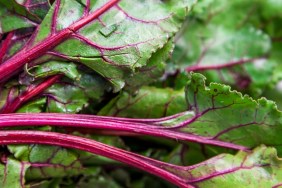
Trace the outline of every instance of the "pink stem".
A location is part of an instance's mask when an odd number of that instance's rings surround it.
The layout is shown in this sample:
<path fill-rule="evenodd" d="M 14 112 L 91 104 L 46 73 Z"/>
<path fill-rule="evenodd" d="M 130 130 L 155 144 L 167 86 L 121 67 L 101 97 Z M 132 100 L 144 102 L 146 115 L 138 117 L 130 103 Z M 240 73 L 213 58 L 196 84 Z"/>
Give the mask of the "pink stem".
<path fill-rule="evenodd" d="M 4 82 L 4 81 L 9 79 L 13 74 L 25 64 L 41 56 L 47 52 L 49 50 L 55 47 L 68 38 L 74 33 L 84 26 L 92 21 L 97 18 L 121 0 L 109 0 L 108 2 L 99 9 L 85 16 L 80 20 L 66 28 L 54 35 L 51 35 L 35 46 L 29 49 L 25 47 L 25 48 L 20 51 L 15 55 L 0 66 L 0 82 Z"/>
<path fill-rule="evenodd" d="M 250 59 L 243 59 L 236 61 L 234 61 L 222 64 L 214 65 L 200 65 L 200 64 L 188 67 L 186 69 L 187 72 L 194 71 L 198 71 L 211 70 L 215 70 L 231 67 L 242 64 L 250 62 L 255 62 L 253 61 L 260 59 L 258 58 L 254 58 Z"/>
<path fill-rule="evenodd" d="M 193 142 L 212 145 L 239 150 L 248 150 L 248 148 L 243 146 L 227 142 L 217 140 L 187 133 L 176 130 L 162 129 L 162 126 L 153 125 L 142 123 L 135 123 L 124 121 L 109 121 L 101 119 L 97 116 L 81 115 L 71 114 L 40 113 L 42 114 L 0 114 L 0 127 L 3 128 L 7 127 L 24 126 L 43 126 L 47 125 L 54 126 L 71 127 L 75 127 L 97 129 L 108 130 L 120 132 L 126 132 L 160 137 Z"/>
<path fill-rule="evenodd" d="M 2 63 L 4 57 L 8 50 L 10 44 L 12 40 L 12 38 L 14 35 L 14 31 L 13 31 L 9 33 L 6 38 L 2 43 L 1 47 L 0 48 L 0 63 Z"/>
<path fill-rule="evenodd" d="M 11 103 L 7 104 L 3 108 L 0 112 L 1 113 L 12 113 L 16 111 L 19 107 L 34 97 L 40 94 L 45 90 L 51 86 L 59 80 L 62 76 L 63 75 L 56 75 L 49 78 L 43 82 L 38 85 L 34 86 L 33 85 L 29 87 L 27 91 L 23 93 L 18 97 L 14 99 Z"/>
<path fill-rule="evenodd" d="M 193 188 L 193 186 L 188 184 L 188 180 L 182 178 L 177 175 L 177 170 L 186 170 L 180 166 L 173 165 L 149 158 L 124 150 L 103 144 L 99 142 L 81 137 L 58 133 L 51 132 L 33 131 L 0 131 L 0 144 L 3 145 L 14 144 L 12 145 L 27 144 L 40 144 L 53 145 L 60 146 L 68 148 L 72 148 L 89 152 L 94 154 L 103 156 L 126 164 L 137 168 L 152 174 L 160 177 L 178 186 L 185 188 Z M 165 169 L 172 169 L 176 170 L 176 174 L 167 170 Z"/>

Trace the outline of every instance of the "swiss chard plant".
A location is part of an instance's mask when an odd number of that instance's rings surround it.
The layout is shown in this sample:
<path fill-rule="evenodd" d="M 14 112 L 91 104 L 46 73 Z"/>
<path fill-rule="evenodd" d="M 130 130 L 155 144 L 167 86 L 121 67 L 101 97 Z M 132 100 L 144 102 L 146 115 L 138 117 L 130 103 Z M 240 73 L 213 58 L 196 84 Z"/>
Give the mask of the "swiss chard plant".
<path fill-rule="evenodd" d="M 278 109 L 282 108 L 282 54 L 282 2 L 272 0 L 231 1 L 219 0 L 36 0 L 0 0 L 0 188 L 38 188 L 75 187 L 132 188 L 159 187 L 166 188 L 181 187 L 185 188 L 202 187 L 282 187 L 282 161 L 279 157 L 282 153 L 282 112 Z"/>

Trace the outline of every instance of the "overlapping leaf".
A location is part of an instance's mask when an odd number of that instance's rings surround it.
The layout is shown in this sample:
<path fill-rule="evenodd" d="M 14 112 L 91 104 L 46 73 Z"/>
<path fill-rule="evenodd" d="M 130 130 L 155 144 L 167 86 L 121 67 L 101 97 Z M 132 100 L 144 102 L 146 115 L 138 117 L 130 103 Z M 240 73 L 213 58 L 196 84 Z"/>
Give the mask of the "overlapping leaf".
<path fill-rule="evenodd" d="M 183 30 L 184 34 L 176 37 L 177 47 L 171 62 L 167 68 L 164 63 L 171 53 L 173 37 L 178 30 L 194 0 L 176 1 L 144 0 L 128 1 L 122 0 L 97 18 L 74 31 L 72 25 L 96 11 L 109 1 L 56 0 L 45 18 L 49 5 L 47 0 L 27 1 L 10 1 L 0 0 L 0 66 L 20 50 L 20 55 L 30 52 L 43 44 L 49 47 L 24 59 L 28 64 L 19 78 L 20 85 L 16 79 L 1 87 L 0 100 L 0 108 L 7 106 L 30 87 L 50 76 L 61 74 L 66 76 L 17 111 L 20 112 L 49 112 L 80 113 L 86 106 L 91 105 L 90 111 L 96 112 L 100 110 L 104 94 L 108 92 L 124 90 L 101 110 L 99 114 L 137 118 L 156 118 L 170 115 L 190 109 L 186 114 L 159 120 L 154 119 L 139 121 L 152 127 L 152 131 L 168 131 L 178 134 L 184 133 L 191 136 L 197 135 L 205 137 L 210 141 L 220 140 L 253 148 L 262 144 L 275 147 L 281 153 L 281 114 L 274 103 L 263 98 L 256 101 L 235 91 L 231 91 L 229 86 L 213 83 L 207 86 L 202 75 L 193 73 L 186 89 L 187 105 L 182 91 L 174 91 L 168 88 L 142 87 L 153 82 L 163 75 L 165 67 L 172 71 L 173 77 L 168 70 L 162 78 L 167 80 L 161 84 L 181 89 L 186 78 L 182 79 L 183 74 L 174 73 L 175 68 L 186 68 L 186 70 L 203 71 L 208 78 L 208 82 L 216 81 L 230 84 L 255 96 L 260 95 L 270 81 L 281 79 L 280 66 L 276 66 L 281 57 L 279 44 L 270 53 L 271 41 L 280 42 L 281 29 L 277 25 L 281 22 L 280 3 L 273 0 L 234 1 L 207 0 L 200 3 L 187 24 L 189 29 Z M 147 138 L 125 141 L 126 146 L 119 144 L 120 138 L 114 137 L 104 138 L 99 136 L 94 138 L 108 144 L 126 148 L 169 163 L 186 165 L 205 161 L 194 166 L 180 167 L 169 165 L 156 166 L 182 178 L 188 183 L 198 187 L 237 187 L 238 183 L 243 187 L 281 187 L 281 165 L 274 149 L 262 146 L 251 152 L 240 152 L 236 155 L 223 154 L 206 161 L 208 157 L 230 151 L 205 145 L 173 142 L 164 144 L 163 139 Z M 30 186 L 56 186 L 69 181 L 68 186 L 91 186 L 129 187 L 166 186 L 157 180 L 152 181 L 143 177 L 139 182 L 123 174 L 120 169 L 108 169 L 101 173 L 91 168 L 86 172 L 82 170 L 82 165 L 91 166 L 95 164 L 112 164 L 113 161 L 83 153 L 78 153 L 58 147 L 50 147 L 35 145 L 27 146 L 8 146 L 10 156 L 1 157 L 2 161 L 0 177 L 3 187 L 24 186 L 24 175 L 27 170 L 27 179 L 31 181 Z M 52 46 L 48 42 L 63 31 L 72 33 Z M 83 172 L 82 178 L 68 180 L 69 175 L 76 175 Z M 40 23 L 30 41 L 31 28 Z M 83 66 L 77 66 L 80 62 L 93 70 L 89 71 Z M 40 130 L 59 130 L 56 128 L 44 127 Z M 161 144 L 168 146 L 164 152 L 160 148 Z M 115 170 L 121 175 L 116 179 Z M 281 90 L 278 82 L 276 90 Z M 45 178 L 56 178 L 51 181 Z"/>
<path fill-rule="evenodd" d="M 27 19 L 16 15 L 11 12 L 7 11 L 7 9 L 0 4 L 0 34 L 7 33 L 11 31 L 13 31 L 22 28 L 26 28 L 35 27 L 36 25 L 36 23 L 34 23 L 31 21 Z"/>
<path fill-rule="evenodd" d="M 281 186 L 282 179 L 281 178 L 281 159 L 277 157 L 276 149 L 272 148 L 263 147 L 256 148 L 252 153 L 240 152 L 236 155 L 224 154 L 220 155 L 206 161 L 193 166 L 186 167 L 187 174 L 183 175 L 187 177 L 187 182 L 197 187 L 208 187 L 212 188 L 221 187 L 227 187 L 234 188 L 239 186 L 242 187 L 256 187 L 260 188 L 269 187 L 277 187 Z"/>
<path fill-rule="evenodd" d="M 136 118 L 157 118 L 167 116 L 186 111 L 187 107 L 185 103 L 185 98 L 183 90 L 175 91 L 169 88 L 165 89 L 156 88 L 152 87 L 144 87 L 138 91 L 137 95 L 131 95 L 130 93 L 124 92 L 114 99 L 99 112 L 100 115 L 116 116 Z"/>
<path fill-rule="evenodd" d="M 63 80 L 47 89 L 42 95 L 47 98 L 46 111 L 49 112 L 77 113 L 86 107 L 91 103 L 92 107 L 98 104 L 103 99 L 102 97 L 107 90 L 112 87 L 102 78 L 98 75 L 91 73 L 92 74 L 81 72 L 81 78 L 74 82 L 68 79 Z"/>
<path fill-rule="evenodd" d="M 50 7 L 48 0 L 42 0 L 36 1 L 32 0 L 32 1 L 25 0 L 21 1 L 11 0 L 0 0 L 0 34 L 9 32 L 17 29 L 24 28 L 36 27 L 38 23 L 40 23 L 47 13 Z"/>
<path fill-rule="evenodd" d="M 54 57 L 80 62 L 91 68 L 114 84 L 117 91 L 124 86 L 124 79 L 136 68 L 145 66 L 148 60 L 156 50 L 162 48 L 171 36 L 176 33 L 187 13 L 187 9 L 192 5 L 194 1 L 187 0 L 180 3 L 174 3 L 174 1 L 163 2 L 157 1 L 136 1 L 132 2 L 122 1 L 113 7 L 97 19 L 86 25 L 68 39 L 48 53 L 50 55 Z M 86 8 L 76 1 L 72 0 L 67 2 L 63 0 L 54 4 L 42 23 L 45 27 L 40 27 L 33 41 L 27 49 L 32 47 L 65 28 L 79 20 L 83 15 L 87 15 L 89 9 L 91 13 L 103 5 L 106 1 L 91 2 Z"/>
<path fill-rule="evenodd" d="M 27 167 L 31 167 L 27 170 L 26 179 L 35 180 L 52 177 L 61 177 L 75 175 L 81 173 L 83 170 L 82 164 L 80 162 L 77 155 L 69 150 L 59 147 L 48 146 L 34 145 L 27 145 L 25 146 L 9 146 L 9 151 L 13 154 L 15 158 L 27 164 Z"/>
<path fill-rule="evenodd" d="M 41 19 L 45 16 L 49 9 L 50 5 L 48 0 L 4 0 L 0 0 L 0 2 L 1 6 L 10 11 L 18 15 L 22 16 L 22 18 L 25 18 L 37 23 L 40 23 Z"/>
<path fill-rule="evenodd" d="M 183 68 L 187 71 L 201 71 L 212 81 L 219 82 L 231 85 L 240 90 L 246 91 L 255 96 L 260 95 L 265 88 L 269 86 L 266 83 L 272 82 L 273 68 L 276 64 L 267 56 L 270 52 L 271 44 L 270 36 L 262 30 L 263 28 L 257 24 L 260 20 L 258 7 L 262 6 L 263 2 L 254 3 L 245 1 L 224 2 L 213 0 L 211 1 L 202 1 L 195 7 L 194 16 L 188 19 L 186 26 L 177 38 L 173 61 L 174 66 Z"/>
<path fill-rule="evenodd" d="M 2 160 L 4 159 L 5 160 L 1 162 L 5 164 L 1 164 L 0 167 L 0 184 L 2 188 L 19 187 L 24 187 L 25 181 L 24 177 L 26 172 L 30 165 L 30 164 L 18 161 L 12 158 L 8 158 L 4 156 L 2 156 Z"/>
<path fill-rule="evenodd" d="M 186 91 L 186 95 L 189 106 L 190 104 L 190 109 L 194 111 L 196 115 L 192 118 L 188 124 L 177 128 L 183 131 L 187 131 L 193 134 L 205 136 L 215 139 L 224 140 L 233 143 L 241 144 L 246 146 L 253 147 L 263 144 L 275 146 L 281 145 L 280 138 L 279 140 L 281 129 L 281 112 L 277 110 L 275 103 L 262 98 L 256 101 L 248 96 L 244 96 L 240 93 L 236 91 L 231 91 L 229 86 L 213 83 L 208 86 L 205 85 L 205 78 L 200 74 L 191 74 L 191 80 L 188 85 Z"/>

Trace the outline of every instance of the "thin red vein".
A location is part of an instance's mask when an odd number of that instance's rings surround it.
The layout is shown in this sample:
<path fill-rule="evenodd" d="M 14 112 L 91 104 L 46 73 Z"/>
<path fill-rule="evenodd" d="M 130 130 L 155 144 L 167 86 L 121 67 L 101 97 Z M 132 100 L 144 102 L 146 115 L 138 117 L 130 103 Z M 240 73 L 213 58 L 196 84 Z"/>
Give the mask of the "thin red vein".
<path fill-rule="evenodd" d="M 26 3 L 25 1 L 24 6 L 28 6 L 30 4 L 30 0 L 26 0 Z"/>
<path fill-rule="evenodd" d="M 61 2 L 60 0 L 56 0 L 56 2 L 53 15 L 52 16 L 51 31 L 51 35 L 52 35 L 56 34 L 57 20 L 59 10 Z"/>
<path fill-rule="evenodd" d="M 129 47 L 133 47 L 138 46 L 138 45 L 147 43 L 154 40 L 153 38 L 151 39 L 150 39 L 143 41 L 131 44 L 127 44 L 123 46 L 109 47 L 105 47 L 98 44 L 83 36 L 78 34 L 74 34 L 73 36 L 78 39 L 79 39 L 92 46 L 93 47 L 103 50 L 118 50 L 123 49 Z"/>
<path fill-rule="evenodd" d="M 219 176 L 223 176 L 228 174 L 233 173 L 240 170 L 249 169 L 249 170 L 255 168 L 263 167 L 268 166 L 270 166 L 270 164 L 265 164 L 263 165 L 254 165 L 249 167 L 247 166 L 240 166 L 225 170 L 216 172 L 212 174 L 210 174 L 206 176 L 200 177 L 189 181 L 189 180 L 186 182 L 190 183 L 194 183 L 192 184 L 199 182 L 209 180 L 213 178 L 215 178 Z"/>
<path fill-rule="evenodd" d="M 242 59 L 237 61 L 233 61 L 226 63 L 215 65 L 200 65 L 200 64 L 188 67 L 186 69 L 187 72 L 193 71 L 197 71 L 212 70 L 216 70 L 226 68 L 232 67 L 237 65 L 244 64 L 250 62 L 254 62 L 254 61 L 262 58 L 253 58 L 249 59 Z"/>
<path fill-rule="evenodd" d="M 157 25 L 160 23 L 158 22 L 164 21 L 170 18 L 171 16 L 171 15 L 164 18 L 158 19 L 160 20 L 152 21 L 142 20 L 137 18 L 130 15 L 126 12 L 118 5 L 114 6 L 125 15 L 125 16 L 134 21 L 141 22 L 139 23 L 153 24 Z"/>
<path fill-rule="evenodd" d="M 26 187 L 25 186 L 24 184 L 25 178 L 24 179 L 25 170 L 25 166 L 26 164 L 25 163 L 21 163 L 20 174 L 20 184 L 22 188 Z"/>
<path fill-rule="evenodd" d="M 89 14 L 90 8 L 90 0 L 86 0 L 86 7 L 85 7 L 83 15 L 86 16 Z"/>

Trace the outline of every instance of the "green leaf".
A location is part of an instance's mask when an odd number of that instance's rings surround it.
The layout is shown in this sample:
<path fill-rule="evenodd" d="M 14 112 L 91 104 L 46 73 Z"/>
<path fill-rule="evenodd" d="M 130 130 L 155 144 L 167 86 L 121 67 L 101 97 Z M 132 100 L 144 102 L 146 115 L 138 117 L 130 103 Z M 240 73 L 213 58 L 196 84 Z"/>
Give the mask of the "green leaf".
<path fill-rule="evenodd" d="M 154 82 L 162 77 L 165 71 L 166 64 L 165 63 L 171 54 L 174 46 L 172 42 L 174 41 L 170 40 L 164 47 L 156 51 L 148 61 L 148 62 L 147 66 L 139 68 L 135 74 L 130 75 L 128 76 L 130 77 L 125 80 L 126 84 L 125 90 L 136 90 L 142 86 L 147 85 Z"/>
<path fill-rule="evenodd" d="M 282 143 L 280 141 L 281 123 L 280 121 L 282 113 L 276 109 L 277 107 L 274 102 L 262 98 L 256 101 L 246 95 L 244 96 L 240 93 L 236 91 L 231 91 L 230 87 L 216 83 L 212 83 L 207 86 L 205 84 L 205 77 L 200 74 L 193 73 L 186 89 L 186 98 L 191 110 L 195 111 L 195 117 L 191 119 L 189 124 L 178 128 L 185 132 L 189 132 L 196 135 L 200 135 L 208 137 L 212 139 L 216 139 L 250 147 L 255 147 L 264 144 L 271 146 L 278 146 Z M 279 148 L 278 152 L 281 152 Z"/>
<path fill-rule="evenodd" d="M 50 61 L 41 65 L 30 67 L 32 68 L 27 68 L 27 73 L 34 79 L 42 78 L 58 74 L 63 74 L 67 77 L 73 80 L 79 80 L 81 75 L 79 74 L 77 70 L 77 66 L 73 63 L 69 62 L 67 62 Z"/>
<path fill-rule="evenodd" d="M 47 100 L 46 102 L 46 98 L 41 98 L 36 100 L 35 100 L 28 103 L 24 105 L 19 109 L 18 108 L 17 113 L 39 113 L 44 111 Z"/>
<path fill-rule="evenodd" d="M 158 50 L 162 48 L 173 35 L 177 32 L 189 9 L 194 4 L 194 0 L 185 0 L 180 2 L 173 0 L 164 2 L 156 0 L 140 0 L 136 1 L 122 1 L 103 14 L 97 19 L 86 25 L 62 43 L 53 49 L 49 54 L 55 58 L 60 58 L 65 60 L 79 62 L 89 67 L 105 78 L 113 84 L 115 91 L 118 91 L 125 86 L 125 79 L 139 68 L 146 67 L 149 58 Z M 30 47 L 35 46 L 57 32 L 67 27 L 76 22 L 82 17 L 85 7 L 80 3 L 74 0 L 67 1 L 63 0 L 54 4 L 42 23 L 45 27 L 40 27 Z M 96 2 L 91 2 L 89 9 L 95 10 L 105 4 L 106 0 L 100 0 Z"/>
<path fill-rule="evenodd" d="M 14 159 L 8 157 L 8 158 L 5 159 L 5 164 L 0 164 L 0 184 L 2 188 L 12 188 L 10 187 L 17 188 L 21 188 L 23 187 L 25 183 L 25 179 L 24 179 L 26 171 L 30 166 L 28 163 L 20 162 Z"/>
<path fill-rule="evenodd" d="M 49 112 L 77 113 L 89 106 L 90 102 L 92 106 L 97 105 L 103 99 L 102 97 L 107 90 L 111 89 L 108 83 L 100 76 L 92 72 L 90 73 L 84 72 L 80 70 L 78 73 L 81 76 L 79 80 L 75 80 L 75 81 L 67 79 L 62 80 L 62 82 L 55 84 L 46 90 L 42 95 L 47 97 L 46 111 Z"/>
<path fill-rule="evenodd" d="M 164 89 L 152 87 L 142 87 L 135 96 L 127 92 L 123 92 L 107 104 L 99 113 L 101 115 L 116 116 L 136 118 L 155 118 L 172 115 L 181 112 L 185 111 L 187 108 L 185 102 L 185 98 L 183 94 L 183 90 L 175 91 L 169 88 L 164 88 Z"/>
<path fill-rule="evenodd" d="M 39 23 L 41 20 L 46 14 L 50 7 L 49 1 L 47 0 L 37 0 L 33 1 L 27 0 L 0 0 L 1 7 L 3 6 L 10 11 L 16 14 L 26 18 L 34 22 L 35 22 Z"/>
<path fill-rule="evenodd" d="M 31 180 L 41 179 L 45 178 L 49 178 L 62 177 L 74 175 L 81 173 L 83 170 L 82 166 L 79 160 L 77 155 L 73 152 L 69 150 L 59 147 L 48 146 L 36 145 L 31 145 L 13 146 L 8 146 L 9 150 L 14 156 L 17 159 L 25 163 L 29 164 L 30 168 L 28 170 L 26 175 L 26 179 Z"/>
<path fill-rule="evenodd" d="M 260 96 L 263 91 L 269 88 L 268 83 L 272 82 L 275 67 L 277 63 L 268 57 L 271 49 L 271 42 L 270 37 L 264 27 L 258 24 L 266 22 L 260 16 L 260 9 L 263 9 L 263 1 L 257 0 L 251 2 L 247 1 L 238 1 L 226 2 L 219 0 L 210 0 L 208 1 L 200 1 L 195 7 L 193 16 L 188 18 L 184 28 L 180 32 L 176 38 L 176 49 L 174 52 L 171 65 L 175 68 L 184 69 L 189 72 L 190 71 L 202 72 L 207 77 L 209 82 L 218 82 L 230 85 L 241 91 L 248 93 L 255 97 Z M 272 23 L 271 20 L 266 23 Z"/>
<path fill-rule="evenodd" d="M 277 157 L 276 149 L 262 146 L 255 149 L 251 153 L 243 152 L 242 151 L 235 155 L 226 154 L 222 154 L 213 158 L 193 166 L 186 167 L 187 173 L 185 176 L 189 179 L 187 182 L 197 187 L 202 188 L 208 187 L 213 188 L 219 187 L 226 188 L 236 188 L 239 184 L 241 188 L 256 187 L 273 187 L 281 185 L 281 168 L 282 166 L 281 159 Z"/>
<path fill-rule="evenodd" d="M 7 33 L 11 31 L 12 31 L 23 28 L 28 28 L 35 27 L 36 25 L 36 24 L 29 20 L 25 18 L 18 15 L 14 14 L 11 12 L 7 11 L 7 9 L 0 4 L 0 34 Z"/>

